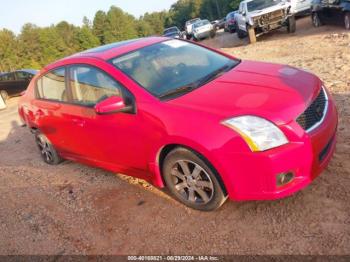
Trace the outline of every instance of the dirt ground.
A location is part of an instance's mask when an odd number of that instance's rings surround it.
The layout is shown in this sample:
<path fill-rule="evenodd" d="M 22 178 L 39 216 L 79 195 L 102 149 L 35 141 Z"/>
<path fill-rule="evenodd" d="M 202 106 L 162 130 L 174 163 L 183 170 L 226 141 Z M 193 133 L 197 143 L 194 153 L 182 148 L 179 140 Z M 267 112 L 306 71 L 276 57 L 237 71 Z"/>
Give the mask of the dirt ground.
<path fill-rule="evenodd" d="M 157 254 L 211 254 L 215 255 L 234 254 L 330 254 L 335 255 L 350 254 L 350 34 L 339 27 L 326 26 L 318 29 L 312 28 L 309 18 L 297 20 L 298 32 L 291 36 L 282 30 L 261 38 L 253 46 L 229 33 L 219 33 L 217 38 L 203 43 L 216 47 L 223 47 L 225 51 L 241 58 L 284 63 L 312 71 L 323 79 L 335 98 L 340 115 L 337 151 L 328 169 L 308 188 L 287 199 L 271 202 L 247 202 L 241 203 L 227 202 L 220 210 L 210 213 L 204 213 L 191 210 L 178 203 L 159 190 L 144 182 L 72 162 L 65 162 L 55 168 L 44 164 L 39 155 L 32 136 L 26 128 L 21 127 L 17 114 L 17 98 L 11 99 L 8 108 L 0 113 L 0 254 Z"/>

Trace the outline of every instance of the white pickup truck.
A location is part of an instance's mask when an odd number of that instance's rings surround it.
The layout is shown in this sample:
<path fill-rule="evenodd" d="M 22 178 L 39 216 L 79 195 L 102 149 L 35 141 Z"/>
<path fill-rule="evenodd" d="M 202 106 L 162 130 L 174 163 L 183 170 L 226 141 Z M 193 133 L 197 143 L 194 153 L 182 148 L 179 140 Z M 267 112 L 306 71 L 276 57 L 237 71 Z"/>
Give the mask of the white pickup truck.
<path fill-rule="evenodd" d="M 239 10 L 235 17 L 236 19 L 237 33 L 239 38 L 242 38 L 248 35 L 251 43 L 256 43 L 256 37 L 282 27 L 287 27 L 288 33 L 294 33 L 296 29 L 296 24 L 294 15 L 291 11 L 291 6 L 288 2 L 280 0 L 245 0 L 240 3 Z"/>

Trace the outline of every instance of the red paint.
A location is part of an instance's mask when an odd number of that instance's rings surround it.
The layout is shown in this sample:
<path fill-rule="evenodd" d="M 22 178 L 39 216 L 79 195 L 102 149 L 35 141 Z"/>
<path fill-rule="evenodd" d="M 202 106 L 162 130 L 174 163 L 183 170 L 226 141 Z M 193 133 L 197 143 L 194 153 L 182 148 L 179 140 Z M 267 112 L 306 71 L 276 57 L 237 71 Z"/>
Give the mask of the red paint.
<path fill-rule="evenodd" d="M 319 92 L 322 84 L 319 78 L 307 72 L 282 65 L 245 61 L 229 72 L 193 92 L 167 102 L 158 100 L 106 61 L 111 58 L 166 39 L 167 38 L 147 38 L 119 48 L 100 53 L 79 54 L 59 61 L 46 67 L 31 83 L 28 89 L 19 102 L 19 114 L 30 128 L 39 128 L 55 146 L 63 157 L 72 160 L 145 179 L 162 188 L 163 186 L 158 159 L 160 151 L 167 145 L 181 145 L 192 149 L 203 155 L 217 171 L 223 181 L 230 198 L 234 200 L 253 200 L 276 199 L 288 196 L 305 187 L 326 167 L 333 154 L 335 147 L 335 140 L 331 145 L 329 153 L 320 164 L 318 158 L 319 154 L 335 134 L 338 119 L 335 105 L 329 93 L 329 108 L 323 123 L 311 133 L 307 133 L 294 121 L 310 104 Z M 100 115 L 92 108 L 75 105 L 38 100 L 34 95 L 35 80 L 41 75 L 54 68 L 71 64 L 87 64 L 96 66 L 116 79 L 134 95 L 137 112 L 133 114 L 120 113 Z M 223 120 L 240 115 L 256 115 L 272 121 L 282 130 L 290 142 L 286 145 L 263 152 L 253 153 L 238 133 L 221 124 Z M 294 181 L 281 188 L 276 188 L 276 174 L 293 171 L 297 177 Z M 120 108 L 122 100 L 99 104 L 100 111 Z"/>

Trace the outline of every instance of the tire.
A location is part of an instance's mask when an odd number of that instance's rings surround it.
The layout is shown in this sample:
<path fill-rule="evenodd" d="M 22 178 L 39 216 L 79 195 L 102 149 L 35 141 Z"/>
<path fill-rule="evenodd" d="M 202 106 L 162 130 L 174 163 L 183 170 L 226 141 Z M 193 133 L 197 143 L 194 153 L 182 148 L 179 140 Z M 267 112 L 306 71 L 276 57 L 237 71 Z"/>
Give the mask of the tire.
<path fill-rule="evenodd" d="M 313 12 L 315 13 L 312 13 L 312 23 L 314 27 L 319 27 L 323 25 L 322 21 L 318 13 L 317 12 Z"/>
<path fill-rule="evenodd" d="M 214 29 L 210 34 L 210 38 L 215 38 L 216 34 L 216 32 Z"/>
<path fill-rule="evenodd" d="M 165 183 L 170 192 L 178 201 L 191 208 L 203 211 L 212 211 L 218 209 L 226 201 L 227 197 L 219 177 L 216 173 L 204 159 L 197 154 L 185 148 L 176 148 L 167 155 L 163 163 L 162 172 Z"/>
<path fill-rule="evenodd" d="M 253 27 L 248 25 L 247 28 L 247 30 L 249 38 L 250 43 L 253 44 L 257 42 L 255 31 Z"/>
<path fill-rule="evenodd" d="M 348 13 L 345 13 L 344 18 L 344 22 L 345 28 L 346 30 L 350 30 L 350 12 L 346 12 Z"/>
<path fill-rule="evenodd" d="M 4 102 L 6 102 L 8 100 L 9 96 L 7 92 L 8 91 L 2 90 L 0 91 L 0 95 L 1 95 Z"/>
<path fill-rule="evenodd" d="M 186 33 L 186 38 L 187 40 L 191 40 L 192 36 L 187 34 Z"/>
<path fill-rule="evenodd" d="M 244 39 L 242 38 L 246 37 L 246 32 L 245 32 L 242 30 L 238 28 L 237 31 L 237 35 L 239 39 Z"/>
<path fill-rule="evenodd" d="M 295 16 L 290 16 L 288 19 L 287 29 L 288 33 L 295 33 L 296 29 L 296 23 Z"/>
<path fill-rule="evenodd" d="M 44 134 L 37 132 L 35 135 L 35 139 L 43 160 L 44 160 L 44 162 L 50 165 L 56 165 L 60 164 L 63 160 L 59 155 L 55 148 L 54 147 Z"/>

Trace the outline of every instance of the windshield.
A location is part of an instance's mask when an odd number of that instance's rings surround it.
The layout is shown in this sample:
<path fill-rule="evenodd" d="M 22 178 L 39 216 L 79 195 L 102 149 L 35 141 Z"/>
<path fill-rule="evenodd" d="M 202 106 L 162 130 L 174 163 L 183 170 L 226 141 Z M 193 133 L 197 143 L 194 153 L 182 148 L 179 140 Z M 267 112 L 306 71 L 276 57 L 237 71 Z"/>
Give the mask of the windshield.
<path fill-rule="evenodd" d="M 231 59 L 200 46 L 179 40 L 169 40 L 164 42 L 159 43 L 146 47 L 111 60 L 112 64 L 129 76 L 156 97 L 162 97 L 166 94 L 170 94 L 174 90 L 189 86 L 193 87 L 190 91 L 212 80 L 209 76 L 216 72 L 219 73 L 224 70 L 228 71 L 240 62 L 240 61 Z"/>
<path fill-rule="evenodd" d="M 179 30 L 175 27 L 171 28 L 164 30 L 164 34 L 177 33 L 178 31 Z"/>
<path fill-rule="evenodd" d="M 201 20 L 198 18 L 194 19 L 191 20 L 186 22 L 186 26 L 196 23 L 197 22 Z"/>
<path fill-rule="evenodd" d="M 193 27 L 196 28 L 209 24 L 211 23 L 207 20 L 203 20 L 201 21 L 200 21 L 194 24 Z"/>
<path fill-rule="evenodd" d="M 278 4 L 281 3 L 281 0 L 254 0 L 247 3 L 247 8 L 249 12 L 261 10 L 265 8 L 267 8 Z"/>

